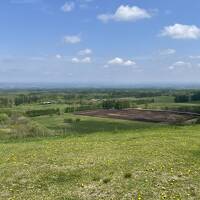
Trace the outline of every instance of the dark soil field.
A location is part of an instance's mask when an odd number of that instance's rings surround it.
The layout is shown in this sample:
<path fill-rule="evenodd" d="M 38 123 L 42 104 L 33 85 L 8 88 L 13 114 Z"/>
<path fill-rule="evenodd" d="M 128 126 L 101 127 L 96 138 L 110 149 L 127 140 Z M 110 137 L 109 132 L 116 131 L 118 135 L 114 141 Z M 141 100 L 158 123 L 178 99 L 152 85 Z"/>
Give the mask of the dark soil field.
<path fill-rule="evenodd" d="M 99 109 L 101 110 L 84 111 L 75 113 L 75 114 L 80 115 L 90 116 L 99 117 L 103 117 L 119 119 L 130 120 L 153 122 L 163 123 L 174 124 L 191 123 L 197 121 L 198 117 L 197 115 L 189 113 L 181 113 L 170 111 L 161 111 L 151 110 L 133 109 L 115 110 L 113 109 L 107 110 Z"/>

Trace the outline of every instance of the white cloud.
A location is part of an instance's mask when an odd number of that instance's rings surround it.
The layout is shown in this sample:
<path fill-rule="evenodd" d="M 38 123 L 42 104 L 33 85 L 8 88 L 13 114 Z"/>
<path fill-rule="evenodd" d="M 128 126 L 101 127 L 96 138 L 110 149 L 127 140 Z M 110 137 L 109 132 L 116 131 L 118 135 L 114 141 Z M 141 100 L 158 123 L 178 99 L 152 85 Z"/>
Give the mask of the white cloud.
<path fill-rule="evenodd" d="M 79 63 L 80 62 L 78 58 L 74 57 L 73 59 L 72 57 L 72 63 Z"/>
<path fill-rule="evenodd" d="M 117 57 L 113 59 L 109 61 L 108 60 L 108 64 L 113 65 L 122 65 L 124 62 L 122 58 Z"/>
<path fill-rule="evenodd" d="M 116 10 L 117 11 L 113 14 L 104 14 L 98 15 L 98 19 L 104 22 L 108 22 L 109 20 L 120 21 L 135 21 L 148 18 L 151 18 L 152 16 L 147 10 L 140 8 L 136 6 L 131 7 L 127 5 L 126 6 L 122 5 Z"/>
<path fill-rule="evenodd" d="M 174 63 L 168 68 L 171 70 L 173 70 L 177 68 L 191 68 L 192 66 L 190 62 L 178 61 Z"/>
<path fill-rule="evenodd" d="M 69 44 L 74 44 L 82 42 L 81 41 L 81 40 L 80 36 L 74 35 L 68 35 L 64 37 L 64 43 Z"/>
<path fill-rule="evenodd" d="M 91 63 L 91 58 L 90 57 L 86 57 L 82 59 L 81 62 L 84 63 Z"/>
<path fill-rule="evenodd" d="M 88 55 L 92 54 L 92 50 L 87 48 L 87 49 L 82 50 L 77 53 L 82 56 L 84 55 Z"/>
<path fill-rule="evenodd" d="M 189 66 L 190 64 L 190 63 L 182 61 L 178 61 L 174 63 L 174 66 Z"/>
<path fill-rule="evenodd" d="M 103 22 L 107 22 L 112 19 L 113 19 L 113 15 L 111 14 L 101 14 L 96 17 Z"/>
<path fill-rule="evenodd" d="M 80 9 L 86 9 L 90 8 L 90 5 L 89 4 L 95 0 L 79 0 L 79 5 Z M 97 7 L 98 6 L 94 7 L 97 8 Z"/>
<path fill-rule="evenodd" d="M 58 54 L 55 56 L 57 59 L 61 59 L 63 57 L 59 54 Z"/>
<path fill-rule="evenodd" d="M 91 61 L 93 60 L 89 57 L 86 57 L 82 59 L 80 59 L 76 57 L 72 58 L 72 63 L 86 63 L 84 64 L 89 63 L 93 62 Z"/>
<path fill-rule="evenodd" d="M 137 64 L 133 61 L 129 60 L 125 61 L 124 62 L 124 66 L 133 66 Z"/>
<path fill-rule="evenodd" d="M 176 50 L 174 49 L 165 49 L 160 51 L 160 55 L 171 55 L 176 53 Z"/>
<path fill-rule="evenodd" d="M 130 60 L 125 60 L 121 58 L 117 57 L 113 59 L 108 61 L 107 65 L 104 65 L 108 67 L 110 65 L 114 65 L 129 66 L 135 66 L 136 64 L 134 61 Z"/>
<path fill-rule="evenodd" d="M 200 56 L 188 56 L 192 59 L 200 59 Z"/>
<path fill-rule="evenodd" d="M 164 27 L 164 28 L 161 33 L 161 36 L 168 36 L 174 39 L 196 39 L 200 38 L 200 28 L 196 27 L 198 26 L 192 25 L 188 25 L 178 24 L 174 24 L 176 25 L 168 26 Z"/>
<path fill-rule="evenodd" d="M 73 2 L 66 2 L 61 8 L 62 11 L 65 12 L 71 12 L 75 7 L 75 3 Z"/>

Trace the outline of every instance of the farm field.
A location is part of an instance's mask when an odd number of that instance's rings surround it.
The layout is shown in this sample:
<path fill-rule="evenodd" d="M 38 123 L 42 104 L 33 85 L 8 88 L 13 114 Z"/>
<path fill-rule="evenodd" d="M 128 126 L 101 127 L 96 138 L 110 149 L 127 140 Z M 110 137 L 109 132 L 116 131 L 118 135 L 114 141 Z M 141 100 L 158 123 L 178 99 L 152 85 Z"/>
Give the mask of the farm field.
<path fill-rule="evenodd" d="M 86 111 L 78 112 L 77 115 L 93 116 L 102 117 L 112 118 L 117 119 L 134 120 L 139 121 L 156 122 L 174 124 L 189 123 L 190 121 L 197 120 L 200 115 L 198 117 L 197 113 L 196 115 L 188 114 L 183 114 L 176 112 L 154 110 L 134 109 L 125 109 L 123 110 L 98 110 Z"/>
<path fill-rule="evenodd" d="M 74 99 L 74 105 L 69 101 L 62 99 L 62 94 L 56 94 L 59 98 L 59 102 L 48 105 L 42 105 L 43 99 L 36 103 L 23 102 L 30 96 L 24 94 L 21 105 L 3 106 L 0 110 L 0 199 L 4 200 L 17 199 L 49 200 L 53 199 L 64 200 L 122 200 L 141 200 L 184 199 L 195 200 L 200 199 L 200 159 L 200 123 L 188 124 L 187 121 L 195 118 L 190 115 L 180 115 L 176 113 L 145 110 L 141 110 L 142 106 L 150 107 L 159 105 L 178 106 L 182 108 L 188 107 L 193 109 L 193 102 L 181 103 L 171 102 L 172 98 L 160 97 L 160 102 L 150 102 L 143 99 L 136 99 L 138 108 L 120 108 L 116 106 L 132 106 L 132 99 L 129 105 L 126 100 L 119 98 L 100 99 L 92 97 L 88 99 L 88 92 L 83 97 Z M 117 107 L 113 109 L 92 109 L 100 105 L 105 106 Z M 47 99 L 46 95 L 41 92 L 39 97 Z M 19 98 L 18 94 L 12 94 L 12 98 Z M 90 110 L 83 110 L 91 105 Z M 104 91 L 104 96 L 109 95 Z M 99 96 L 95 90 L 95 96 Z"/>

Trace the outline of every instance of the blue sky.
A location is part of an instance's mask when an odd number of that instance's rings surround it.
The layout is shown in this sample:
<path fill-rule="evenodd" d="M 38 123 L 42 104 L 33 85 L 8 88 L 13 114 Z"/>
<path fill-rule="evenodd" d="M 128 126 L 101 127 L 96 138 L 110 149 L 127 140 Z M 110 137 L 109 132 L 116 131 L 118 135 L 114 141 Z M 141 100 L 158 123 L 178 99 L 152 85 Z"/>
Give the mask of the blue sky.
<path fill-rule="evenodd" d="M 199 82 L 200 68 L 200 0 L 169 0 L 165 1 L 157 0 L 122 0 L 48 0 L 2 0 L 0 3 L 0 22 L 1 26 L 0 33 L 0 82 L 49 82 L 82 83 L 127 84 L 157 82 L 194 82 Z"/>

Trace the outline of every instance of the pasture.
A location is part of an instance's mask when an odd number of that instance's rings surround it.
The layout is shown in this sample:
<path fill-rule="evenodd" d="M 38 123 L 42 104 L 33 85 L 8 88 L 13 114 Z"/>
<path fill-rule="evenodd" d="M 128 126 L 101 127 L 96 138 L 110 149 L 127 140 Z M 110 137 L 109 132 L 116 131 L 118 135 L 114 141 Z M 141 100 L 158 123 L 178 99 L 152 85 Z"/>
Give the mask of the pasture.
<path fill-rule="evenodd" d="M 199 181 L 200 177 L 200 162 L 199 158 L 200 136 L 200 125 L 188 126 L 173 126 L 139 122 L 134 122 L 110 119 L 104 119 L 88 117 L 80 117 L 80 122 L 73 122 L 66 125 L 63 121 L 64 118 L 76 118 L 78 116 L 66 115 L 64 116 L 47 116 L 35 117 L 34 120 L 50 129 L 55 130 L 66 126 L 65 133 L 53 137 L 31 138 L 7 141 L 1 140 L 0 145 L 0 185 L 1 189 L 0 194 L 0 199 L 66 199 L 70 200 L 109 199 L 153 199 L 200 199 L 200 185 Z"/>
<path fill-rule="evenodd" d="M 105 110 L 103 114 L 99 113 L 93 114 L 98 110 L 92 109 L 95 105 L 97 109 L 105 99 L 109 96 L 106 106 L 126 106 L 142 108 L 144 107 L 158 109 L 168 107 L 169 109 L 182 108 L 199 110 L 198 102 L 180 103 L 175 103 L 172 96 L 166 96 L 167 92 L 154 91 L 148 90 L 143 93 L 137 90 L 133 96 L 134 92 L 112 92 L 108 91 L 90 93 L 81 91 L 79 95 L 77 91 L 71 94 L 66 93 L 40 92 L 36 94 L 26 92 L 22 95 L 15 92 L 3 97 L 1 101 L 3 105 L 0 112 L 0 199 L 5 200 L 41 200 L 124 200 L 160 200 L 164 199 L 175 200 L 200 200 L 200 127 L 198 123 L 187 125 L 186 121 L 190 120 L 191 116 L 181 116 L 167 112 L 163 116 L 163 113 L 146 112 L 136 109 L 131 115 L 131 120 L 121 120 L 127 118 L 127 109 L 114 109 L 110 116 L 111 109 Z M 162 120 L 182 119 L 185 123 L 160 123 L 144 122 L 145 120 L 154 122 L 156 118 L 160 122 L 166 122 Z M 48 99 L 54 102 L 49 105 L 41 104 Z M 83 110 L 86 106 L 91 106 L 89 111 Z M 72 112 L 73 108 L 76 112 Z"/>

